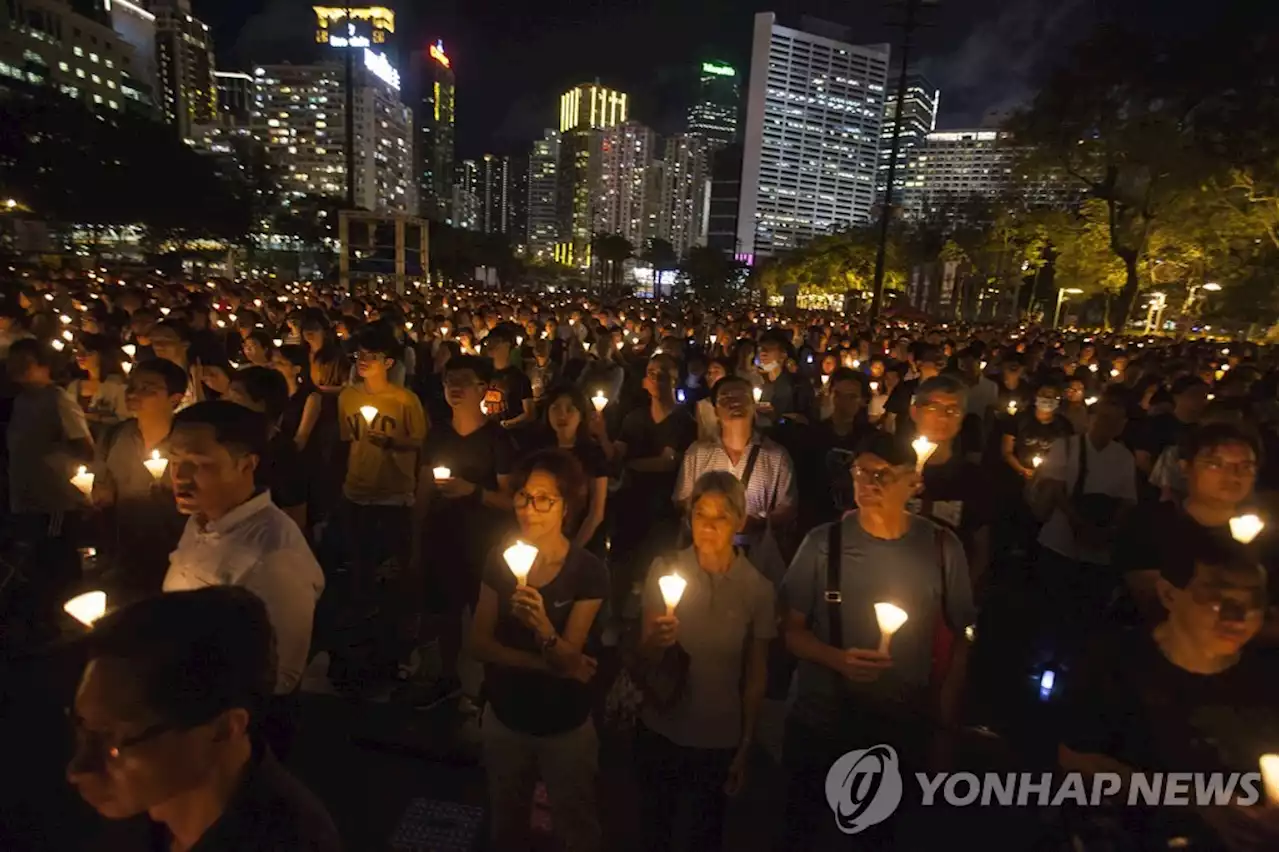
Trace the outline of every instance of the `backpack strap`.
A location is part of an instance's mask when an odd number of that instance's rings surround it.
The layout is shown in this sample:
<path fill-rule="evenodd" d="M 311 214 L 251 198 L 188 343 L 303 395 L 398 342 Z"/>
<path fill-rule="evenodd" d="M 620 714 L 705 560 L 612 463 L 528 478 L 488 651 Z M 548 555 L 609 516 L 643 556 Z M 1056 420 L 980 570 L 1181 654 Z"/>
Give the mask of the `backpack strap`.
<path fill-rule="evenodd" d="M 828 529 L 828 549 L 826 579 L 824 595 L 828 613 L 828 644 L 838 648 L 845 648 L 843 638 L 841 581 L 842 553 L 842 533 L 843 519 L 831 524 Z"/>
<path fill-rule="evenodd" d="M 761 443 L 754 444 L 749 452 L 741 481 L 745 492 L 749 485 L 760 453 Z"/>

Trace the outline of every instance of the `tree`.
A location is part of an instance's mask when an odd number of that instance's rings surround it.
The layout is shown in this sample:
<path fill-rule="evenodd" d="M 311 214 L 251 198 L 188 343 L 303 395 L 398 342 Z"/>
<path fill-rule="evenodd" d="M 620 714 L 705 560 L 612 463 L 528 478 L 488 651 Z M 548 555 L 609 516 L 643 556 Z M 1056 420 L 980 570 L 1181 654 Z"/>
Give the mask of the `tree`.
<path fill-rule="evenodd" d="M 597 233 L 593 237 L 591 243 L 592 257 L 607 270 L 607 281 L 612 288 L 616 289 L 620 286 L 623 262 L 634 255 L 634 246 L 624 237 L 618 234 Z"/>
<path fill-rule="evenodd" d="M 677 268 L 679 263 L 679 258 L 673 246 L 669 241 L 657 237 L 646 240 L 644 248 L 640 255 L 641 259 L 652 267 L 655 281 L 655 293 L 657 289 L 656 283 L 660 280 L 660 272 Z"/>
<path fill-rule="evenodd" d="M 684 260 L 683 269 L 689 280 L 689 285 L 696 299 L 709 306 L 720 306 L 732 302 L 739 294 L 735 282 L 743 266 L 732 261 L 720 250 L 705 246 L 695 246 L 690 248 Z"/>

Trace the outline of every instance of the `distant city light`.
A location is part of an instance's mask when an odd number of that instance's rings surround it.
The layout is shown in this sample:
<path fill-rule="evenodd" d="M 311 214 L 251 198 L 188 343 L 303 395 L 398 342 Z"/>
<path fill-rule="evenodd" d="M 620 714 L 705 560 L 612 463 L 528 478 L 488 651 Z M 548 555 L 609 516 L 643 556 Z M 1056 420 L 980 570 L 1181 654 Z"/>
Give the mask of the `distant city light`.
<path fill-rule="evenodd" d="M 736 72 L 734 68 L 728 65 L 708 62 L 704 62 L 701 67 L 704 73 L 720 76 L 735 76 Z"/>
<path fill-rule="evenodd" d="M 444 50 L 442 41 L 438 41 L 429 47 L 428 51 L 430 57 L 438 62 L 443 66 L 447 68 L 451 67 L 450 60 Z"/>

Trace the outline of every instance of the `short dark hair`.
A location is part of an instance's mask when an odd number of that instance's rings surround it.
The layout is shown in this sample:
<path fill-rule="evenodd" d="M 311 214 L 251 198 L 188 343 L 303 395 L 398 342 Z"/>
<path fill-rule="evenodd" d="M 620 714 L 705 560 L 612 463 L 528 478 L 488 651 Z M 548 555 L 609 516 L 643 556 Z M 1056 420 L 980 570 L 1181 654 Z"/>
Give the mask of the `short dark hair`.
<path fill-rule="evenodd" d="M 1201 454 L 1219 447 L 1232 444 L 1245 446 L 1252 451 L 1256 459 L 1262 459 L 1261 444 L 1257 435 L 1250 429 L 1235 422 L 1214 422 L 1199 426 L 1191 430 L 1183 437 L 1179 449 L 1179 458 L 1190 463 Z"/>
<path fill-rule="evenodd" d="M 98 620 L 84 641 L 89 659 L 110 658 L 126 661 L 140 678 L 143 702 L 165 723 L 185 728 L 207 723 L 229 709 L 244 708 L 252 719 L 259 718 L 274 690 L 276 667 L 274 636 L 265 605 L 255 593 L 238 586 L 214 586 L 191 591 L 172 592 L 147 598 L 108 614 Z"/>
<path fill-rule="evenodd" d="M 1216 566 L 1230 571 L 1245 572 L 1252 570 L 1261 570 L 1246 547 L 1212 530 L 1202 527 L 1189 518 L 1181 518 L 1174 530 L 1169 531 L 1173 539 L 1172 544 L 1161 548 L 1163 556 L 1159 569 L 1161 578 L 1180 589 L 1185 589 L 1194 578 L 1198 565 Z"/>
<path fill-rule="evenodd" d="M 152 332 L 163 330 L 169 330 L 173 332 L 180 342 L 190 343 L 191 335 L 189 326 L 185 323 L 171 319 L 167 319 L 157 323 Z"/>
<path fill-rule="evenodd" d="M 251 366 L 239 369 L 231 378 L 232 382 L 240 383 L 250 398 L 255 402 L 263 405 L 268 422 L 275 423 L 280 416 L 289 399 L 287 382 L 279 372 L 272 368 L 257 366 Z"/>
<path fill-rule="evenodd" d="M 24 338 L 13 342 L 10 347 L 9 354 L 10 359 L 15 355 L 28 355 L 38 366 L 52 366 L 52 355 L 45 344 L 34 338 Z"/>
<path fill-rule="evenodd" d="M 945 394 L 957 396 L 967 401 L 968 386 L 958 377 L 948 374 L 940 374 L 922 381 L 915 390 L 912 399 L 912 405 L 920 405 L 925 403 L 935 394 Z"/>
<path fill-rule="evenodd" d="M 226 400 L 201 401 L 178 412 L 174 419 L 174 426 L 187 425 L 204 425 L 213 427 L 217 443 L 236 453 L 263 456 L 267 442 L 268 422 L 264 415 Z"/>
<path fill-rule="evenodd" d="M 245 341 L 252 340 L 256 342 L 268 353 L 272 351 L 274 347 L 273 340 L 269 334 L 263 329 L 255 329 L 246 336 Z"/>
<path fill-rule="evenodd" d="M 457 371 L 470 371 L 474 373 L 479 381 L 488 384 L 492 379 L 494 371 L 492 361 L 481 356 L 464 354 L 452 357 L 446 362 L 445 373 Z"/>
<path fill-rule="evenodd" d="M 855 459 L 859 456 L 866 454 L 873 455 L 894 466 L 915 465 L 917 461 L 917 455 L 914 448 L 905 442 L 897 440 L 894 436 L 882 431 L 877 430 L 861 440 L 855 450 Z"/>
<path fill-rule="evenodd" d="M 857 383 L 864 394 L 867 390 L 867 381 L 864 374 L 851 368 L 841 367 L 830 373 L 829 385 L 833 387 L 836 383 L 851 381 Z"/>
<path fill-rule="evenodd" d="M 565 505 L 564 520 L 566 532 L 573 530 L 586 505 L 587 495 L 587 479 L 581 464 L 575 456 L 561 449 L 545 449 L 534 452 L 517 462 L 511 476 L 511 493 L 519 492 L 526 485 L 531 474 L 535 471 L 544 471 L 554 478 Z"/>
<path fill-rule="evenodd" d="M 726 388 L 737 385 L 745 386 L 750 391 L 754 386 L 746 378 L 731 372 L 716 382 L 711 391 L 711 402 L 713 406 L 717 405 L 720 397 Z"/>
<path fill-rule="evenodd" d="M 157 358 L 152 358 L 139 362 L 133 369 L 133 374 L 144 372 L 150 373 L 160 376 L 165 384 L 166 393 L 171 396 L 176 395 L 185 395 L 189 382 L 188 374 L 183 368 L 168 360 Z"/>
<path fill-rule="evenodd" d="M 379 354 L 387 358 L 394 359 L 401 350 L 389 326 L 379 323 L 374 323 L 365 326 L 358 331 L 355 337 L 355 345 L 357 349 Z"/>

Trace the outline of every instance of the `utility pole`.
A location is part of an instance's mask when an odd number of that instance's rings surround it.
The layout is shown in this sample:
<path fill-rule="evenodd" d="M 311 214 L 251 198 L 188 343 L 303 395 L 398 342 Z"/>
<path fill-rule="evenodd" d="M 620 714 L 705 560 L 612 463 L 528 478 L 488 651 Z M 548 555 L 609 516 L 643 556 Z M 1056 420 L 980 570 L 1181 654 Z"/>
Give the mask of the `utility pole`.
<path fill-rule="evenodd" d="M 925 0 L 904 0 L 904 18 L 901 24 L 903 33 L 901 45 L 901 65 L 897 84 L 889 162 L 884 195 L 881 207 L 880 230 L 874 269 L 873 294 L 869 315 L 871 322 L 877 320 L 882 307 L 885 264 L 889 227 L 892 214 L 892 202 L 897 171 L 897 164 L 902 126 L 902 115 L 907 86 L 908 68 L 912 46 L 912 36 L 919 25 L 918 14 Z"/>

